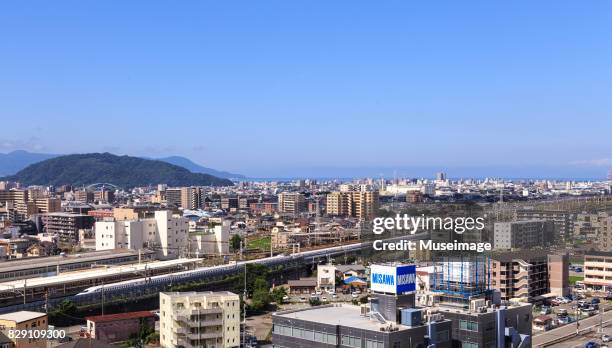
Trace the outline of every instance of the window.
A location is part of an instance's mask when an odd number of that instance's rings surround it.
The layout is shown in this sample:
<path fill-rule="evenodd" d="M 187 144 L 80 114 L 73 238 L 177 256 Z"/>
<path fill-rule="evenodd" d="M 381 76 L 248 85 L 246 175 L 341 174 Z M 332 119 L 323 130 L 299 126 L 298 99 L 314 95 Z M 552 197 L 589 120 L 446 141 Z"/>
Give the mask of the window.
<path fill-rule="evenodd" d="M 459 323 L 459 329 L 461 330 L 474 331 L 478 331 L 478 323 L 476 322 L 472 322 L 464 320 L 460 320 Z"/>

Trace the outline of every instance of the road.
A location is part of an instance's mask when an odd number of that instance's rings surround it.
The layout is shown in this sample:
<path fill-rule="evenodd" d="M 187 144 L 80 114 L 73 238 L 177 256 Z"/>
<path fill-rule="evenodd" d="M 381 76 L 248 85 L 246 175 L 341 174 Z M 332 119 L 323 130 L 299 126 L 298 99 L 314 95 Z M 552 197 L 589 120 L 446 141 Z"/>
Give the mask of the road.
<path fill-rule="evenodd" d="M 571 323 L 555 329 L 535 335 L 533 338 L 533 347 L 553 346 L 557 347 L 558 343 L 546 345 L 546 343 L 551 342 L 562 337 L 568 336 L 576 333 L 576 323 Z M 579 327 L 581 331 L 600 324 L 600 318 L 604 322 L 612 320 L 612 309 L 609 305 L 606 312 L 602 315 L 598 314 L 588 318 L 583 319 L 579 321 L 580 325 Z M 611 329 L 604 327 L 604 330 L 607 334 Z M 612 325 L 612 321 L 610 323 L 604 326 Z M 584 339 L 588 341 L 588 337 Z"/>

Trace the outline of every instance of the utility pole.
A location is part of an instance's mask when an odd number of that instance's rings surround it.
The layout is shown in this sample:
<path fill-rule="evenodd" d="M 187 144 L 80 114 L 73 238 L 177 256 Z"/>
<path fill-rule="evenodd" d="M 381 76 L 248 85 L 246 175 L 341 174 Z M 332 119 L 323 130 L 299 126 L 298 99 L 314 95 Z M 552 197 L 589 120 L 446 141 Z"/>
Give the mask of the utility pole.
<path fill-rule="evenodd" d="M 104 287 L 104 282 L 102 282 L 101 295 L 101 314 L 103 317 L 104 313 L 104 304 L 105 300 Z"/>
<path fill-rule="evenodd" d="M 246 345 L 246 308 L 247 288 L 247 265 L 248 264 L 244 263 L 244 281 L 243 302 L 243 325 L 242 342 L 243 342 L 242 346 L 245 347 Z"/>

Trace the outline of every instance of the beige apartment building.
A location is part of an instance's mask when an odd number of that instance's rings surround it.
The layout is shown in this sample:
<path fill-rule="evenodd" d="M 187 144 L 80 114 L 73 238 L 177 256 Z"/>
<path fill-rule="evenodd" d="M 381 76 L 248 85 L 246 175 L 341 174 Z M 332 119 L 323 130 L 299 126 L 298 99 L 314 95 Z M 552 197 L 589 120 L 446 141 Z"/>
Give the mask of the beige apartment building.
<path fill-rule="evenodd" d="M 502 299 L 506 301 L 515 298 L 520 298 L 532 302 L 540 301 L 546 297 L 559 296 L 566 296 L 569 292 L 569 259 L 567 255 L 548 255 L 546 251 L 540 250 L 532 250 L 528 251 L 496 252 L 491 257 L 490 275 L 491 279 L 491 287 L 500 290 Z"/>
<path fill-rule="evenodd" d="M 341 191 L 337 192 L 332 192 L 326 196 L 327 215 L 336 216 L 350 216 L 362 219 L 372 219 L 375 215 L 379 205 L 379 195 L 378 191 Z"/>
<path fill-rule="evenodd" d="M 182 293 L 174 292 L 160 292 L 160 345 L 165 348 L 183 347 L 222 348 L 240 346 L 240 300 L 238 295 L 227 291 L 220 292 L 186 292 Z"/>
<path fill-rule="evenodd" d="M 282 193 L 278 194 L 278 206 L 279 212 L 291 214 L 298 214 L 306 210 L 306 203 L 305 199 L 303 195 L 299 193 L 292 193 Z"/>
<path fill-rule="evenodd" d="M 47 314 L 43 313 L 27 311 L 21 311 L 1 315 L 0 316 L 0 330 L 15 343 L 15 348 L 45 348 L 47 344 L 46 340 L 41 338 L 37 339 L 31 338 L 23 338 L 15 339 L 14 336 L 9 334 L 10 330 L 48 330 L 48 321 Z"/>
<path fill-rule="evenodd" d="M 607 290 L 612 287 L 612 252 L 608 251 L 607 252 L 597 251 L 591 251 L 584 254 L 584 283 L 586 288 L 597 290 Z"/>

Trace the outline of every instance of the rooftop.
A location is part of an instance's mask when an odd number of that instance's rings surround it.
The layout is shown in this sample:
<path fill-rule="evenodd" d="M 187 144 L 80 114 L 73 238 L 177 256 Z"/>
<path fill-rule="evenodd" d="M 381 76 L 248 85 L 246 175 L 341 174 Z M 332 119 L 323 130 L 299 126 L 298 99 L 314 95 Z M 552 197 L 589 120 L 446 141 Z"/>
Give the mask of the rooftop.
<path fill-rule="evenodd" d="M 529 250 L 503 251 L 495 251 L 490 254 L 491 259 L 502 262 L 509 262 L 520 259 L 526 261 L 538 259 L 540 260 L 543 259 L 545 260 L 550 252 L 546 250 L 531 249 Z"/>
<path fill-rule="evenodd" d="M 59 263 L 60 265 L 73 263 L 77 263 L 91 261 L 103 260 L 111 258 L 117 258 L 129 256 L 137 256 L 138 252 L 134 250 L 122 249 L 114 249 L 112 250 L 98 251 L 75 254 L 70 254 L 63 256 L 55 256 L 31 258 L 19 259 L 11 260 L 0 263 L 0 272 L 20 271 L 32 268 L 51 267 L 56 267 Z M 143 256 L 154 253 L 149 250 L 142 251 Z"/>
<path fill-rule="evenodd" d="M 361 315 L 361 310 L 359 306 L 349 305 L 342 305 L 336 306 L 332 305 L 328 305 L 290 311 L 275 313 L 274 316 L 291 319 L 295 319 L 331 325 L 337 325 L 375 331 L 379 332 L 381 327 L 387 324 L 382 324 L 376 320 Z M 393 323 L 395 328 L 396 326 L 400 331 L 410 329 L 410 327 Z"/>
<path fill-rule="evenodd" d="M 317 284 L 317 279 L 315 278 L 301 278 L 303 279 L 295 280 L 290 280 L 288 281 L 288 285 L 289 287 L 294 286 L 316 286 Z"/>
<path fill-rule="evenodd" d="M 154 314 L 148 311 L 139 311 L 135 312 L 131 312 L 114 314 L 105 315 L 101 315 L 88 317 L 85 318 L 89 321 L 96 322 L 105 322 L 122 320 L 135 319 L 143 318 L 154 317 Z"/>
<path fill-rule="evenodd" d="M 0 315 L 0 320 L 15 321 L 13 322 L 19 323 L 31 320 L 42 317 L 47 315 L 48 314 L 38 312 L 26 311 L 17 311 L 19 312 L 14 312 Z"/>

